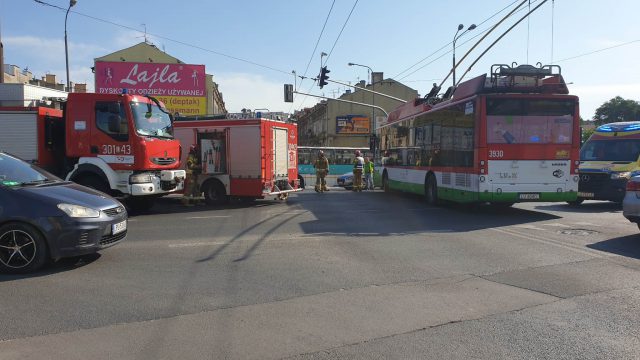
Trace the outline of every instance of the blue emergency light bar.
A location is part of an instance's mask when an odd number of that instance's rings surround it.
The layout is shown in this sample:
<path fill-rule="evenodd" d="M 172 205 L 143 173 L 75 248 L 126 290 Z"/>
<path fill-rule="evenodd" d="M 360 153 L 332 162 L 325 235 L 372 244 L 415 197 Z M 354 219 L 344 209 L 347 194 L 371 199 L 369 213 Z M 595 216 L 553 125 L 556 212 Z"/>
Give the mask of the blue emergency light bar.
<path fill-rule="evenodd" d="M 636 131 L 640 130 L 640 122 L 623 122 L 619 123 L 614 123 L 602 125 L 597 128 L 596 131 L 601 132 L 625 132 Z"/>

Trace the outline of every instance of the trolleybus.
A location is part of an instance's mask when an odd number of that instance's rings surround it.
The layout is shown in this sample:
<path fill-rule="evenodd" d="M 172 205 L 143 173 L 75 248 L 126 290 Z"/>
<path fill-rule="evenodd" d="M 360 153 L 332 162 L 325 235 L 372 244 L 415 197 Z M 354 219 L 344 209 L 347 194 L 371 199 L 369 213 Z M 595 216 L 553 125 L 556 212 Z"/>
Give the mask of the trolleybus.
<path fill-rule="evenodd" d="M 390 113 L 387 123 L 378 129 L 382 154 L 382 179 L 384 190 L 399 190 L 423 195 L 431 205 L 443 200 L 465 203 L 484 202 L 509 206 L 516 202 L 533 201 L 575 201 L 577 197 L 580 136 L 578 98 L 569 93 L 558 66 L 522 66 L 492 65 L 490 76 L 483 75 L 461 83 L 457 89 L 450 89 L 440 101 L 433 98 L 419 99 L 407 103 Z"/>

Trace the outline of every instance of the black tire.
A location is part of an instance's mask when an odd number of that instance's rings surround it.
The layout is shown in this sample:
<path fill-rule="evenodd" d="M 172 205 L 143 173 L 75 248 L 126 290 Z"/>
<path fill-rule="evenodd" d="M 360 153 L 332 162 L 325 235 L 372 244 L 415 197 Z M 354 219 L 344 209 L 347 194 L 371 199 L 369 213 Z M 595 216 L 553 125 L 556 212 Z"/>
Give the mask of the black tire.
<path fill-rule="evenodd" d="M 49 251 L 45 240 L 42 234 L 32 226 L 21 223 L 9 223 L 0 227 L 0 271 L 13 274 L 21 274 L 36 271 L 43 267 L 49 258 Z"/>
<path fill-rule="evenodd" d="M 78 179 L 73 181 L 79 184 L 96 190 L 102 192 L 106 194 L 110 194 L 111 190 L 109 184 L 105 180 L 96 175 L 89 174 L 91 175 L 84 175 L 77 178 Z"/>
<path fill-rule="evenodd" d="M 385 192 L 390 192 L 391 190 L 389 186 L 389 183 L 387 171 L 383 173 L 382 182 L 382 187 Z"/>
<path fill-rule="evenodd" d="M 568 204 L 572 206 L 578 206 L 584 202 L 584 199 L 580 198 L 578 198 L 574 201 L 567 201 Z"/>
<path fill-rule="evenodd" d="M 435 176 L 431 175 L 428 175 L 425 185 L 425 198 L 427 203 L 434 206 L 438 204 L 437 183 Z"/>
<path fill-rule="evenodd" d="M 154 197 L 145 196 L 141 197 L 131 197 L 127 198 L 126 203 L 129 208 L 130 208 L 131 212 L 137 213 L 148 212 L 154 206 L 156 198 Z"/>
<path fill-rule="evenodd" d="M 489 203 L 494 207 L 499 209 L 512 207 L 515 203 L 513 202 L 493 202 Z"/>
<path fill-rule="evenodd" d="M 226 195 L 226 191 L 224 187 L 221 182 L 215 181 L 210 181 L 205 183 L 202 190 L 204 194 L 205 202 L 208 205 L 221 205 L 225 204 L 229 202 L 229 196 Z"/>
<path fill-rule="evenodd" d="M 299 184 L 300 188 L 304 189 L 305 187 L 305 182 L 303 177 L 299 175 L 298 176 Z"/>

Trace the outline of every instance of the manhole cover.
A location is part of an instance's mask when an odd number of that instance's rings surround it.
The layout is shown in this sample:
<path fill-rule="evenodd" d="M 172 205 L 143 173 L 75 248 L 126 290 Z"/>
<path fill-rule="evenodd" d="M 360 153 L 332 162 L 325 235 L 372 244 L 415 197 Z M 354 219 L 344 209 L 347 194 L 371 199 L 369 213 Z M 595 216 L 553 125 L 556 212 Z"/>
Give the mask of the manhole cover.
<path fill-rule="evenodd" d="M 568 235 L 585 236 L 589 235 L 598 234 L 598 231 L 586 229 L 563 229 L 563 230 L 556 231 L 560 234 Z"/>

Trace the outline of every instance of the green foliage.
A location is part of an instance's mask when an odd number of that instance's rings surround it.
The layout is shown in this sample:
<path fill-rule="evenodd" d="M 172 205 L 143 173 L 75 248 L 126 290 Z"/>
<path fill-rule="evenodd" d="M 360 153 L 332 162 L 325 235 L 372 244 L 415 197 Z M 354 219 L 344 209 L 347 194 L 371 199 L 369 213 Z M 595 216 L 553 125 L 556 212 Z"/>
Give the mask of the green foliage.
<path fill-rule="evenodd" d="M 623 98 L 617 95 L 616 97 L 602 104 L 596 111 L 594 119 L 596 127 L 597 126 L 613 122 L 628 121 L 640 121 L 640 102 Z"/>
<path fill-rule="evenodd" d="M 584 144 L 595 131 L 595 128 L 589 129 L 582 128 L 581 137 L 581 144 Z"/>

